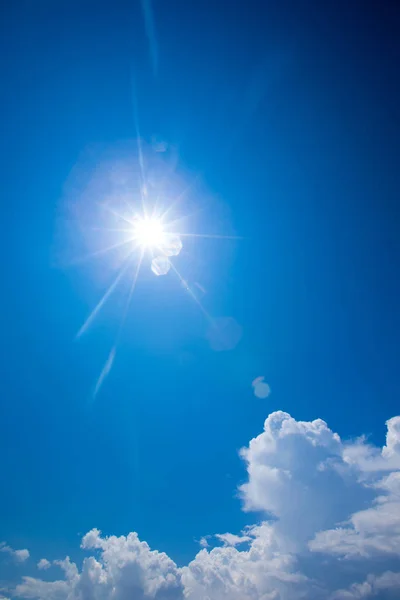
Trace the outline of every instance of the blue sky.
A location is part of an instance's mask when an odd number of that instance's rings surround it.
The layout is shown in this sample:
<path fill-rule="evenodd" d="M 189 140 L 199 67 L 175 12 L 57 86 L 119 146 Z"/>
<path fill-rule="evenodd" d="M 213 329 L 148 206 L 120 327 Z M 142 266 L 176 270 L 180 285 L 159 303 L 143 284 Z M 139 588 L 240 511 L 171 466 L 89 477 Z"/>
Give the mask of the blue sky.
<path fill-rule="evenodd" d="M 392 534 L 400 523 L 386 519 L 397 510 L 400 436 L 398 421 L 385 422 L 399 413 L 399 179 L 398 11 L 386 1 L 378 8 L 367 2 L 230 2 L 171 1 L 59 2 L 17 0 L 4 9 L 1 27 L 2 108 L 3 292 L 0 506 L 0 597 L 63 598 L 77 593 L 92 565 L 82 562 L 81 538 L 94 528 L 106 536 L 126 536 L 133 531 L 155 551 L 165 552 L 173 563 L 156 567 L 175 578 L 171 588 L 147 588 L 148 554 L 133 560 L 136 538 L 85 537 L 83 544 L 100 561 L 108 583 L 119 580 L 107 555 L 114 543 L 126 568 L 144 569 L 141 583 L 121 586 L 134 598 L 178 599 L 295 598 L 304 584 L 308 597 L 331 598 L 335 589 L 347 589 L 350 598 L 395 597 L 398 582 L 400 539 L 389 539 L 384 547 L 362 546 L 373 534 L 358 528 L 360 520 Z M 115 341 L 127 292 L 127 281 L 118 287 L 83 336 L 76 340 L 76 334 L 111 282 L 122 259 L 117 250 L 83 262 L 74 260 L 107 245 L 108 236 L 95 228 L 106 223 L 98 205 L 111 195 L 116 203 L 139 172 L 136 142 L 140 134 L 149 188 L 163 185 L 168 202 L 190 187 L 175 211 L 186 232 L 241 236 L 237 239 L 183 238 L 184 248 L 174 263 L 213 319 L 229 318 L 241 326 L 241 337 L 231 350 L 215 351 L 208 342 L 209 321 L 175 276 L 153 277 L 147 256 L 121 333 L 113 366 L 94 399 L 93 389 Z M 246 589 L 212 586 L 210 572 L 217 573 L 218 553 L 229 552 L 231 574 L 243 569 L 250 582 Z M 265 582 L 242 566 L 253 549 L 273 538 L 255 571 L 270 572 L 273 542 L 285 566 Z M 355 537 L 365 559 L 344 567 L 336 549 L 354 542 L 333 540 L 334 527 L 346 521 L 343 536 Z M 59 564 L 37 571 L 38 560 L 61 561 L 68 555 L 77 566 L 58 591 L 51 584 L 63 577 Z M 298 579 L 294 590 L 276 584 L 296 572 L 311 580 L 316 567 L 323 581 L 317 591 Z M 213 536 L 201 551 L 201 537 L 252 532 L 238 549 Z M 252 381 L 262 375 L 272 389 L 267 399 L 255 398 Z M 194 558 L 199 566 L 196 577 L 186 570 Z M 343 501 L 328 501 L 341 486 Z M 297 499 L 287 508 L 283 495 Z M 328 571 L 338 574 L 333 588 Z M 30 558 L 14 552 L 29 549 Z M 313 509 L 322 519 L 311 522 Z M 284 479 L 290 472 L 294 488 Z"/>

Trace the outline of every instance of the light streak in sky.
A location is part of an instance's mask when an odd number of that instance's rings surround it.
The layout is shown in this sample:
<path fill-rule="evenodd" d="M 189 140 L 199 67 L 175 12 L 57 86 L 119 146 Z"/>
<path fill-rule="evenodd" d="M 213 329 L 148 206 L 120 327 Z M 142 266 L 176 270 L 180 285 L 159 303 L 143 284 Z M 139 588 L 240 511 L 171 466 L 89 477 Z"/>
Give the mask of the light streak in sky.
<path fill-rule="evenodd" d="M 148 38 L 149 44 L 150 54 L 154 73 L 156 76 L 158 69 L 158 48 L 152 4 L 152 0 L 141 0 L 142 9 L 145 25 L 146 34 Z"/>

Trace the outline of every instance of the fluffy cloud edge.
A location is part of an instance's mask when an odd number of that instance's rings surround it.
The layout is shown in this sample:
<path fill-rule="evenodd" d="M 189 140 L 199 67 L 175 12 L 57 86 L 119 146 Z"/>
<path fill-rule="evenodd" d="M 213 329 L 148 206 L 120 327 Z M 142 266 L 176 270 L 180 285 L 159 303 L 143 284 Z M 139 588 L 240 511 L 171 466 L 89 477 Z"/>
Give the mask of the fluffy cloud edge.
<path fill-rule="evenodd" d="M 25 562 L 30 556 L 30 554 L 29 550 L 25 549 L 21 549 L 15 550 L 4 542 L 0 543 L 0 552 L 5 553 L 6 553 L 12 557 L 16 562 L 21 563 Z"/>
<path fill-rule="evenodd" d="M 46 570 L 50 568 L 51 566 L 51 562 L 45 558 L 43 558 L 39 560 L 37 564 L 37 568 L 40 570 Z"/>

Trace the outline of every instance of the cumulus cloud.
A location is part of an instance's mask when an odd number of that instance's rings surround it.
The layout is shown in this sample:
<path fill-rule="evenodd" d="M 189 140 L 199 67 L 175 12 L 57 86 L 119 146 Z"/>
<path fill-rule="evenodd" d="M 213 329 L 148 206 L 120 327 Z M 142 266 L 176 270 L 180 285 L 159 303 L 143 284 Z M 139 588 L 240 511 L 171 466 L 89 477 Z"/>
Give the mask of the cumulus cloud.
<path fill-rule="evenodd" d="M 37 568 L 40 570 L 46 570 L 50 568 L 51 566 L 51 562 L 44 558 L 41 558 L 37 564 Z"/>
<path fill-rule="evenodd" d="M 81 549 L 89 554 L 79 567 L 68 559 L 56 562 L 64 577 L 53 582 L 27 577 L 15 589 L 15 596 L 48 600 L 203 600 L 338 600 L 370 598 L 381 600 L 400 597 L 400 417 L 387 421 L 386 443 L 381 449 L 369 444 L 364 437 L 346 443 L 320 419 L 309 422 L 298 421 L 281 411 L 268 415 L 263 430 L 241 452 L 247 471 L 247 481 L 239 488 L 244 510 L 262 512 L 263 521 L 239 533 L 214 534 L 223 545 L 209 550 L 209 536 L 200 539 L 201 550 L 188 565 L 180 568 L 166 554 L 152 549 L 134 533 L 118 537 L 105 537 L 95 528 L 82 538 Z"/>
<path fill-rule="evenodd" d="M 65 600 L 72 591 L 70 582 L 66 581 L 58 580 L 50 582 L 30 577 L 23 577 L 23 582 L 16 587 L 14 595 L 20 597 L 31 599 L 56 600 Z"/>
<path fill-rule="evenodd" d="M 15 561 L 20 563 L 24 562 L 29 558 L 30 554 L 28 550 L 26 549 L 15 550 L 8 545 L 4 542 L 3 541 L 0 545 L 0 552 L 6 553 L 10 555 Z"/>
<path fill-rule="evenodd" d="M 362 599 L 382 597 L 395 600 L 399 597 L 400 587 L 400 573 L 395 573 L 388 571 L 379 576 L 369 575 L 365 581 L 359 584 L 352 584 L 348 590 L 340 590 L 336 592 L 331 596 L 330 600 L 360 600 Z"/>
<path fill-rule="evenodd" d="M 290 598 L 301 598 L 305 593 L 307 581 L 307 577 L 297 571 L 295 557 L 289 553 L 283 552 L 272 528 L 267 522 L 253 529 L 253 540 L 248 550 L 242 551 L 230 546 L 215 548 L 210 551 L 201 550 L 192 562 L 181 570 L 186 597 L 192 600 L 203 600 L 206 596 L 212 600 L 228 599 L 233 600 L 252 600 Z"/>
<path fill-rule="evenodd" d="M 367 443 L 365 437 L 361 437 L 354 442 L 345 445 L 343 452 L 344 458 L 348 463 L 356 466 L 361 472 L 367 475 L 371 472 L 376 472 L 395 471 L 400 470 L 400 417 L 397 416 L 390 419 L 386 422 L 387 429 L 386 440 L 386 444 L 383 448 L 379 448 Z"/>
<path fill-rule="evenodd" d="M 358 480 L 353 467 L 343 460 L 343 445 L 339 436 L 331 431 L 325 422 L 319 419 L 311 422 L 297 421 L 287 414 L 280 411 L 271 414 L 265 421 L 264 431 L 250 442 L 249 446 L 240 452 L 247 464 L 248 480 L 240 489 L 244 502 L 245 510 L 263 511 L 278 519 L 276 528 L 288 537 L 297 546 L 301 546 L 314 532 L 330 527 L 345 519 L 367 499 L 372 497 L 372 492 Z"/>
<path fill-rule="evenodd" d="M 151 550 L 146 542 L 141 542 L 136 533 L 131 533 L 127 536 L 117 536 L 102 537 L 100 531 L 94 529 L 83 537 L 82 544 L 82 549 L 96 549 L 101 551 L 101 561 L 99 562 L 93 558 L 84 561 L 82 575 L 85 582 L 95 582 L 99 592 L 104 593 L 104 589 L 117 589 L 121 595 L 125 598 L 124 589 L 139 599 L 152 598 L 156 600 L 183 599 L 183 589 L 180 572 L 175 563 L 164 553 Z"/>
<path fill-rule="evenodd" d="M 347 527 L 340 527 L 330 530 L 318 532 L 315 537 L 310 543 L 311 550 L 340 555 L 347 557 L 354 556 L 369 557 L 379 554 L 387 554 L 400 555 L 400 472 L 394 472 L 373 486 L 382 492 L 375 500 L 372 506 L 364 510 L 352 513 Z"/>
<path fill-rule="evenodd" d="M 230 533 L 227 533 L 223 534 L 216 534 L 216 536 L 215 537 L 225 545 L 228 546 L 235 546 L 251 541 L 251 537 L 247 535 L 237 535 Z"/>

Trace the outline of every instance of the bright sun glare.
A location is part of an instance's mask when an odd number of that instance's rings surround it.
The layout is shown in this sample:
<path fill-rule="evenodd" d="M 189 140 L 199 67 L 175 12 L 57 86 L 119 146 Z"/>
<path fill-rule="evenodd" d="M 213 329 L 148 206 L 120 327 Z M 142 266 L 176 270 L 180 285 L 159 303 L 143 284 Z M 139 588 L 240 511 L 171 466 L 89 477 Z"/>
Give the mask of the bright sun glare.
<path fill-rule="evenodd" d="M 134 226 L 134 237 L 138 244 L 143 248 L 151 248 L 160 247 L 164 239 L 164 230 L 161 222 L 159 219 L 151 218 L 142 218 L 137 220 Z"/>
<path fill-rule="evenodd" d="M 174 262 L 174 258 L 181 254 L 183 243 L 187 238 L 197 238 L 240 239 L 233 236 L 226 236 L 215 234 L 206 234 L 175 231 L 174 227 L 183 217 L 171 221 L 166 219 L 167 215 L 172 207 L 192 188 L 190 186 L 168 206 L 163 213 L 158 212 L 148 216 L 150 206 L 146 206 L 146 194 L 142 195 L 142 210 L 139 214 L 132 213 L 132 205 L 128 201 L 129 215 L 120 214 L 107 204 L 103 205 L 123 227 L 109 230 L 121 234 L 120 240 L 110 246 L 95 252 L 92 256 L 104 254 L 115 249 L 129 244 L 130 248 L 129 254 L 111 283 L 78 332 L 77 337 L 81 336 L 90 326 L 108 299 L 128 272 L 131 271 L 131 282 L 125 305 L 114 344 L 95 386 L 93 397 L 96 396 L 105 378 L 111 370 L 117 348 L 123 329 L 145 254 L 150 254 L 151 262 L 150 268 L 152 273 L 158 277 L 167 275 L 171 271 L 177 276 L 187 292 L 197 304 L 209 321 L 212 322 L 211 317 L 202 305 L 196 293 L 180 273 Z M 144 179 L 141 150 L 139 145 L 140 162 L 142 179 Z M 201 287 L 195 281 L 194 286 Z"/>

